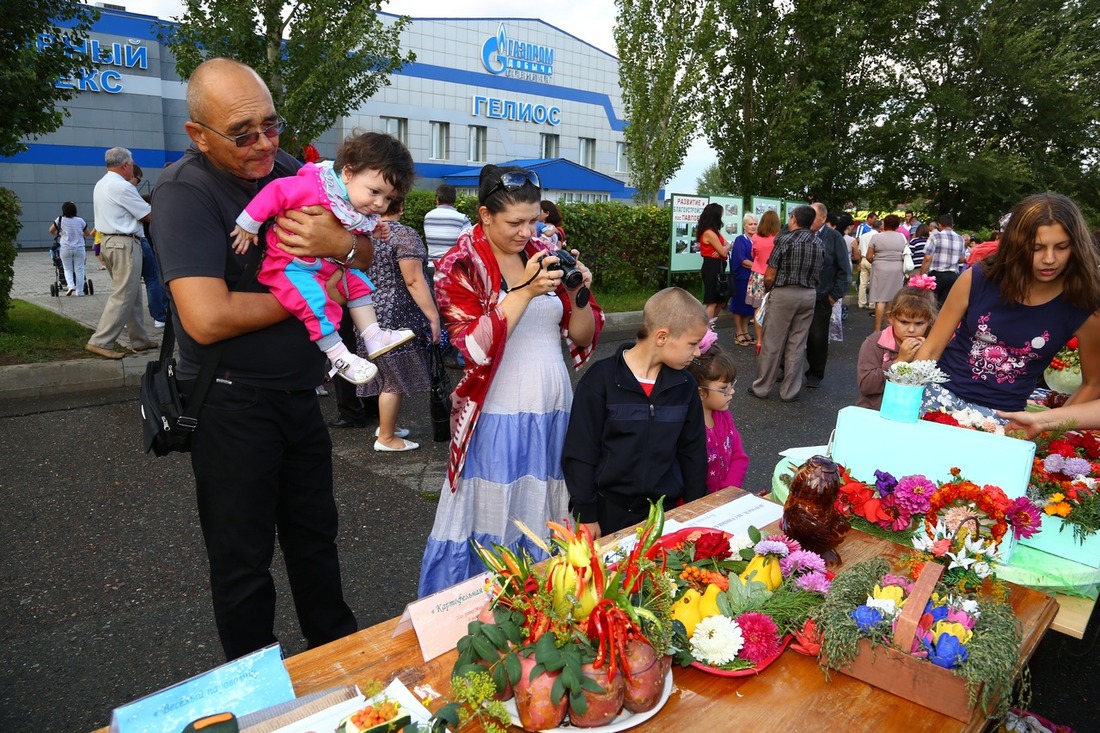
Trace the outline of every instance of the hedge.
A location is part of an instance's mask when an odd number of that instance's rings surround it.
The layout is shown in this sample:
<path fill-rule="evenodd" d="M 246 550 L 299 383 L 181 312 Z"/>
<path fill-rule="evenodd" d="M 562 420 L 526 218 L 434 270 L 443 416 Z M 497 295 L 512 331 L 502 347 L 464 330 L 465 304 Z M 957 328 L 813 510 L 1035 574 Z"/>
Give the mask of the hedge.
<path fill-rule="evenodd" d="M 663 286 L 665 273 L 658 267 L 667 267 L 669 263 L 669 239 L 671 228 L 671 209 L 652 206 L 631 206 L 621 203 L 601 202 L 560 204 L 569 247 L 580 252 L 582 261 L 592 270 L 595 288 L 607 292 L 634 292 Z M 413 190 L 407 195 L 402 223 L 414 227 L 423 237 L 423 217 L 435 206 L 434 191 Z M 474 196 L 460 196 L 455 207 L 466 214 L 472 222 L 477 222 L 477 202 Z"/>
<path fill-rule="evenodd" d="M 15 193 L 8 189 L 0 187 L 0 330 L 7 326 L 11 301 L 11 291 L 13 284 L 17 237 L 22 227 L 20 216 L 22 212 L 20 202 Z"/>

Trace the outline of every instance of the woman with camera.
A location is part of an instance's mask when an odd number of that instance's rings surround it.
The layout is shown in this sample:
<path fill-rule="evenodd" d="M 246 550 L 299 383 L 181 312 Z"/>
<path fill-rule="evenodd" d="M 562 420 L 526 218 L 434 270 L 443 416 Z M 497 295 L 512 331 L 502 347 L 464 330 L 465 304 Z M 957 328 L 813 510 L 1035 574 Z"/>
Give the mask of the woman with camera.
<path fill-rule="evenodd" d="M 517 519 L 539 533 L 547 521 L 568 518 L 568 494 L 561 471 L 560 457 L 572 399 L 570 377 L 561 353 L 560 339 L 564 337 L 576 369 L 592 354 L 604 318 L 590 295 L 591 273 L 571 252 L 552 252 L 536 238 L 535 229 L 540 213 L 541 185 L 536 173 L 521 168 L 487 165 L 480 171 L 478 223 L 463 233 L 455 247 L 437 262 L 436 295 L 444 327 L 465 360 L 465 371 L 452 396 L 452 436 L 447 474 L 421 568 L 419 593 L 422 598 L 485 570 L 470 546 L 471 539 L 526 551 L 537 560 L 546 556 L 515 527 Z"/>

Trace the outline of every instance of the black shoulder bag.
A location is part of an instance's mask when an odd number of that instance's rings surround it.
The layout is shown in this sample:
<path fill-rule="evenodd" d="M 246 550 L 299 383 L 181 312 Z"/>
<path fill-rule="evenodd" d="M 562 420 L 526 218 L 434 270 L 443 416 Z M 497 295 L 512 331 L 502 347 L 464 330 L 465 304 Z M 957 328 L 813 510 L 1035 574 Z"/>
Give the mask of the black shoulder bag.
<path fill-rule="evenodd" d="M 159 359 L 148 363 L 141 380 L 139 401 L 143 427 L 143 443 L 146 454 L 151 451 L 159 457 L 175 452 L 190 452 L 192 434 L 198 425 L 198 417 L 224 347 L 224 342 L 220 342 L 207 350 L 194 385 L 194 390 L 184 406 L 176 380 L 174 350 L 175 342 L 171 303 L 169 299 Z M 242 289 L 243 284 L 252 280 L 251 270 L 242 276 L 234 290 Z"/>

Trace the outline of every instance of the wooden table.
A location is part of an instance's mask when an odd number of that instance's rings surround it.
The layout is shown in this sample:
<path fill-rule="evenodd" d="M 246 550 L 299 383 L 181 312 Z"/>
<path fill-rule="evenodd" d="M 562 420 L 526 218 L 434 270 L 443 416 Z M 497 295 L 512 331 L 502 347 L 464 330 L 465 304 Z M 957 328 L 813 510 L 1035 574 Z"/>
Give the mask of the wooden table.
<path fill-rule="evenodd" d="M 733 720 L 739 730 L 819 733 L 824 730 L 885 733 L 939 733 L 983 730 L 984 719 L 965 724 L 836 672 L 827 682 L 815 659 L 787 651 L 760 676 L 737 678 L 716 677 L 692 668 L 673 667 L 674 688 L 666 704 L 653 718 L 634 729 L 642 733 L 676 730 L 730 730 Z M 424 664 L 414 632 L 409 631 L 394 638 L 395 618 L 318 648 L 284 660 L 298 696 L 341 685 L 362 684 L 372 679 L 387 684 L 397 676 L 410 688 L 427 684 L 444 696 L 449 694 L 449 676 L 457 654 L 454 650 Z M 1032 655 L 1059 608 L 1051 596 L 1018 586 L 1011 586 L 1010 601 L 1024 628 L 1021 665 Z M 895 558 L 906 551 L 903 547 L 853 530 L 839 549 L 846 565 L 879 556 Z M 745 493 L 730 488 L 667 513 L 682 523 Z M 472 722 L 463 732 L 483 730 Z"/>

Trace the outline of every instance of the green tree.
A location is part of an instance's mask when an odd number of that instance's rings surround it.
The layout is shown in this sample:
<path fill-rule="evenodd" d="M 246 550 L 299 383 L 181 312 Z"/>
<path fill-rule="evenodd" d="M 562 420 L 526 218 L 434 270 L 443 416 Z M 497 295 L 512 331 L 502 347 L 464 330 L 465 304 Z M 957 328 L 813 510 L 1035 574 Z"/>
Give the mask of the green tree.
<path fill-rule="evenodd" d="M 412 51 L 402 57 L 398 36 L 410 21 L 404 16 L 388 26 L 377 15 L 382 0 L 186 0 L 185 12 L 176 28 L 165 30 L 163 38 L 175 55 L 177 74 L 186 79 L 205 58 L 229 56 L 254 68 L 267 83 L 276 107 L 289 125 L 281 146 L 293 155 L 389 82 L 388 76 L 416 58 Z"/>
<path fill-rule="evenodd" d="M 27 150 L 26 137 L 33 138 L 56 131 L 70 113 L 60 103 L 70 100 L 76 93 L 75 89 L 58 87 L 57 82 L 96 65 L 83 51 L 88 31 L 98 17 L 98 11 L 68 0 L 0 0 L 0 101 L 0 106 L 4 111 L 0 118 L 0 156 L 11 156 Z"/>
<path fill-rule="evenodd" d="M 705 29 L 714 22 L 713 7 L 705 0 L 616 0 L 617 16 L 614 33 L 619 59 L 620 82 L 628 125 L 624 134 L 633 181 L 642 202 L 655 203 L 659 191 L 682 165 L 691 141 L 699 128 L 700 67 L 707 52 Z"/>
<path fill-rule="evenodd" d="M 888 197 L 903 201 L 912 194 L 929 199 L 933 210 L 953 213 L 960 225 L 969 228 L 989 226 L 1023 196 L 1045 188 L 1081 198 L 1086 208 L 1095 210 L 1100 128 L 1095 111 L 1100 103 L 1100 53 L 1094 41 L 1096 17 L 1100 16 L 1100 2 L 1043 0 L 1027 3 L 979 0 L 937 0 L 911 3 L 911 33 L 895 38 L 889 53 L 900 72 L 893 108 L 884 109 L 883 124 L 865 131 L 868 146 L 882 163 L 872 174 L 872 185 Z"/>
<path fill-rule="evenodd" d="M 731 195 L 732 189 L 727 180 L 722 174 L 721 170 L 717 163 L 708 166 L 696 180 L 696 193 L 703 195 Z"/>

